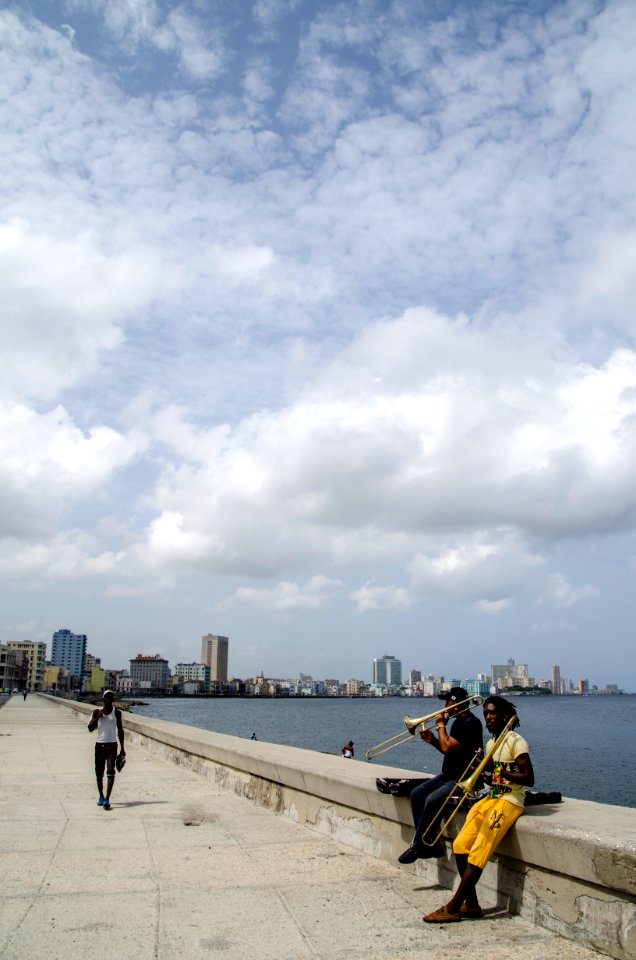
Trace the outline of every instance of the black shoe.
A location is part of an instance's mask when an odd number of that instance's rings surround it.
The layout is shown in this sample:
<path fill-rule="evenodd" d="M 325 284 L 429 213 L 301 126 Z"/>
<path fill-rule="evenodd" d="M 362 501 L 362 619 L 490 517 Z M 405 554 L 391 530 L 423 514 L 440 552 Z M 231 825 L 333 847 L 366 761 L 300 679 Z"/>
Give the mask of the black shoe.
<path fill-rule="evenodd" d="M 439 859 L 445 855 L 445 845 L 440 841 L 432 846 L 423 845 L 420 849 L 419 857 L 423 859 L 433 858 L 434 859 Z"/>
<path fill-rule="evenodd" d="M 418 844 L 412 843 L 398 858 L 398 862 L 402 864 L 410 864 L 421 858 L 425 857 L 426 855 Z"/>

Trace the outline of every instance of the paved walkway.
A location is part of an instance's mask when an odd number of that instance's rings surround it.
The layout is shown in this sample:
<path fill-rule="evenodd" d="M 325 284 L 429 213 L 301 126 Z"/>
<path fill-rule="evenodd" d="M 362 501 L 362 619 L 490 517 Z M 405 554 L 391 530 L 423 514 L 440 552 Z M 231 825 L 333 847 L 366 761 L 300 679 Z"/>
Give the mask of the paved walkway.
<path fill-rule="evenodd" d="M 478 955 L 494 960 L 598 960 L 599 955 L 505 914 L 490 914 L 487 919 L 444 926 L 424 926 L 420 917 L 448 899 L 448 892 L 427 884 L 408 870 L 373 859 L 216 788 L 182 768 L 147 755 L 141 748 L 129 745 L 127 767 L 117 779 L 110 813 L 98 808 L 92 766 L 94 736 L 88 733 L 84 721 L 37 696 L 15 696 L 0 709 L 0 959 L 5 960 L 152 960 L 205 960 L 216 957 L 226 960 L 462 960 Z"/>

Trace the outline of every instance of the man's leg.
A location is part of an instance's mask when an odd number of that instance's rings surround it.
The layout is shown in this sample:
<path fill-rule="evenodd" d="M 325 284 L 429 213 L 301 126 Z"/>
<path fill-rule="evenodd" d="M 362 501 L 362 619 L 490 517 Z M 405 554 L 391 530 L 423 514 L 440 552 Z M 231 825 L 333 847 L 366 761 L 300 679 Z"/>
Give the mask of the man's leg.
<path fill-rule="evenodd" d="M 455 894 L 446 905 L 446 910 L 452 914 L 459 914 L 463 905 L 472 912 L 476 912 L 480 910 L 476 892 L 476 886 L 484 870 L 468 863 L 468 855 L 456 855 L 457 864 L 460 875 L 460 883 Z M 463 861 L 460 866 L 460 857 Z"/>
<path fill-rule="evenodd" d="M 107 783 L 104 807 L 106 809 L 110 809 L 110 797 L 113 789 L 115 778 L 115 763 L 117 752 L 117 743 L 109 744 L 105 745 L 107 749 L 106 754 L 106 779 Z"/>
<path fill-rule="evenodd" d="M 443 818 L 439 815 L 442 808 L 453 791 L 456 785 L 454 780 L 445 778 L 436 788 L 429 792 L 425 802 L 420 819 L 415 825 L 415 830 L 417 842 L 424 847 L 431 846 L 434 839 L 439 835 L 442 828 Z M 448 807 L 448 814 L 452 808 Z M 438 847 L 440 841 L 434 846 Z"/>
<path fill-rule="evenodd" d="M 103 784 L 103 780 L 106 758 L 102 748 L 104 744 L 96 743 L 95 746 L 95 770 L 100 806 L 103 801 L 104 797 Z"/>
<path fill-rule="evenodd" d="M 486 798 L 478 803 L 470 810 L 464 827 L 453 843 L 461 876 L 460 883 L 455 894 L 445 906 L 423 918 L 425 922 L 445 922 L 462 918 L 460 911 L 463 904 L 470 910 L 478 908 L 476 886 L 488 861 L 505 835 L 514 825 L 523 812 L 523 808 L 501 798 L 495 799 Z"/>
<path fill-rule="evenodd" d="M 423 839 L 423 834 L 439 811 L 446 798 L 452 791 L 456 781 L 447 778 L 443 775 L 439 775 L 417 787 L 412 791 L 410 799 L 415 829 L 414 837 L 411 844 L 398 859 L 400 863 L 410 863 L 421 858 L 436 858 L 442 856 L 444 852 L 444 846 L 441 840 L 435 845 L 427 845 Z M 439 830 L 439 823 L 435 822 L 427 833 L 433 838 Z M 427 834 L 426 840 L 430 839 Z"/>

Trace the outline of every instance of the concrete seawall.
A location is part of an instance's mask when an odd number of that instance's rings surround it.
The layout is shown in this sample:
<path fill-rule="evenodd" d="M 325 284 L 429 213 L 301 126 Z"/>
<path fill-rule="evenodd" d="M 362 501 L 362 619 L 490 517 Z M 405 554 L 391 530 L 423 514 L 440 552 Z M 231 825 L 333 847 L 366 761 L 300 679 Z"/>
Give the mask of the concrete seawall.
<path fill-rule="evenodd" d="M 497 857 L 487 866 L 480 884 L 480 895 L 485 904 L 501 906 L 543 928 L 621 960 L 636 958 L 636 810 L 565 798 L 564 803 L 530 808 L 501 846 Z M 304 750 L 213 733 L 178 724 L 124 714 L 127 737 L 152 754 L 192 770 L 223 788 L 300 824 L 309 826 L 379 860 L 394 862 L 412 837 L 409 801 L 378 793 L 374 784 L 377 776 L 413 776 L 410 771 L 358 762 Z M 450 889 L 456 878 L 448 842 L 446 859 L 418 862 L 407 870 Z M 47 696 L 53 702 L 80 715 L 90 714 L 91 706 Z"/>

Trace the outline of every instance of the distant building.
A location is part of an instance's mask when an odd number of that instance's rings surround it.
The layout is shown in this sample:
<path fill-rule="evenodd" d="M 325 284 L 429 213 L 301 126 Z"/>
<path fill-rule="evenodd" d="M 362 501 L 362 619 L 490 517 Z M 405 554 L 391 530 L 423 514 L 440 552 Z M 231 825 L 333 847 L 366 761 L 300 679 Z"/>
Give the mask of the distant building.
<path fill-rule="evenodd" d="M 420 670 L 412 669 L 409 673 L 409 677 L 408 682 L 409 686 L 414 687 L 421 684 L 422 678 L 422 674 Z"/>
<path fill-rule="evenodd" d="M 26 662 L 26 673 L 25 684 L 28 689 L 33 690 L 40 690 L 42 686 L 44 671 L 46 663 L 46 646 L 45 642 L 11 641 L 8 644 L 9 649 L 17 653 L 21 653 Z"/>
<path fill-rule="evenodd" d="M 380 658 L 374 658 L 373 663 L 373 684 L 379 686 L 401 686 L 402 682 L 402 665 L 401 661 L 393 656 L 385 655 Z"/>
<path fill-rule="evenodd" d="M 12 650 L 8 645 L 0 644 L 0 692 L 11 692 L 15 687 L 19 687 L 21 678 L 17 660 L 16 651 Z"/>
<path fill-rule="evenodd" d="M 358 696 L 362 695 L 365 689 L 366 685 L 364 681 L 351 679 L 346 682 L 346 690 L 347 696 Z"/>
<path fill-rule="evenodd" d="M 562 690 L 561 681 L 560 666 L 556 665 L 552 665 L 552 669 L 551 688 L 553 694 L 561 694 Z"/>
<path fill-rule="evenodd" d="M 488 681 L 481 679 L 471 679 L 462 680 L 461 686 L 468 692 L 469 697 L 478 696 L 487 697 L 490 692 L 490 685 Z"/>
<path fill-rule="evenodd" d="M 132 681 L 138 682 L 140 687 L 144 686 L 149 682 L 151 690 L 165 690 L 168 686 L 170 678 L 169 662 L 157 654 L 153 656 L 138 654 L 136 658 L 130 660 L 130 677 Z"/>
<path fill-rule="evenodd" d="M 210 667 L 206 664 L 193 662 L 191 663 L 177 663 L 174 668 L 174 673 L 182 686 L 189 685 L 193 685 L 198 688 L 200 692 L 208 693 L 210 689 Z"/>
<path fill-rule="evenodd" d="M 214 684 L 219 681 L 223 683 L 227 682 L 228 676 L 228 653 L 229 641 L 227 637 L 216 635 L 208 634 L 202 637 L 201 662 L 210 668 L 210 682 Z"/>
<path fill-rule="evenodd" d="M 87 652 L 84 659 L 84 674 L 90 676 L 93 667 L 101 667 L 101 658 L 95 656 Z"/>
<path fill-rule="evenodd" d="M 47 690 L 64 692 L 69 690 L 70 682 L 70 677 L 67 670 L 62 667 L 56 666 L 46 666 L 44 670 L 43 681 L 43 689 Z"/>
<path fill-rule="evenodd" d="M 437 696 L 440 692 L 445 681 L 443 676 L 437 676 L 428 674 L 421 680 L 421 688 L 423 696 L 432 697 Z"/>
<path fill-rule="evenodd" d="M 106 671 L 100 666 L 93 666 L 89 674 L 84 679 L 83 689 L 87 692 L 100 693 L 106 689 Z"/>
<path fill-rule="evenodd" d="M 84 663 L 86 652 L 87 638 L 85 634 L 76 634 L 67 629 L 60 629 L 53 634 L 52 643 L 51 666 L 60 666 L 67 670 L 70 676 L 81 683 L 84 672 Z"/>
<path fill-rule="evenodd" d="M 493 685 L 499 689 L 505 689 L 515 687 L 530 687 L 534 686 L 534 679 L 528 676 L 528 664 L 517 664 L 511 657 L 505 665 L 491 665 L 491 681 Z"/>

